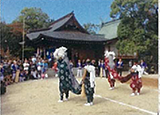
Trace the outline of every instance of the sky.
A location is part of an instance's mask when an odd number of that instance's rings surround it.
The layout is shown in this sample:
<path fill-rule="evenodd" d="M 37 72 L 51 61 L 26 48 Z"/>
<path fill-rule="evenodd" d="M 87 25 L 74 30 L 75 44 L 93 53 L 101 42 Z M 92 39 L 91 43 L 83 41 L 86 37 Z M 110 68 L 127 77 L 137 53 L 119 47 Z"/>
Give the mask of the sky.
<path fill-rule="evenodd" d="M 0 11 L 2 21 L 4 21 L 8 24 L 13 22 L 12 21 L 16 19 L 20 14 L 21 10 L 25 8 L 26 7 L 31 8 L 29 7 L 34 7 L 41 8 L 44 13 L 48 14 L 48 15 L 50 18 L 55 20 L 62 17 L 67 14 L 73 11 L 74 11 L 75 16 L 79 22 L 80 24 L 91 23 L 96 24 L 100 24 L 102 20 L 103 21 L 106 22 L 111 20 L 110 15 L 110 11 L 111 11 L 110 7 L 112 3 L 115 0 L 0 0 L 1 2 L 1 13 Z"/>

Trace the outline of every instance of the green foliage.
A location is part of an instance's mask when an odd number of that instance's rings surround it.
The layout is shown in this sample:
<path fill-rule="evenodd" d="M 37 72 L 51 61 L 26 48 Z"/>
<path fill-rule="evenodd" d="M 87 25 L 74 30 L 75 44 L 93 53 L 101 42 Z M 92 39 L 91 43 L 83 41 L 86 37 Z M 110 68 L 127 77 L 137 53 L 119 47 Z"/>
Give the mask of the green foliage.
<path fill-rule="evenodd" d="M 13 21 L 14 22 L 12 23 L 17 22 L 23 23 L 23 20 L 25 20 L 25 29 L 30 30 L 45 28 L 52 22 L 50 21 L 54 21 L 52 20 L 50 20 L 48 15 L 46 13 L 42 12 L 43 11 L 39 8 L 35 8 L 35 7 L 33 8 L 24 8 L 21 12 L 19 17 L 17 17 L 17 19 Z"/>
<path fill-rule="evenodd" d="M 19 56 L 19 54 L 21 50 L 21 45 L 19 45 L 20 40 L 21 42 L 21 37 L 19 36 L 14 35 L 11 31 L 11 28 L 7 26 L 6 25 L 5 23 L 1 22 L 0 25 L 1 40 L 0 38 L 1 49 L 2 47 L 4 50 L 5 51 L 9 48 L 11 55 L 15 56 Z"/>
<path fill-rule="evenodd" d="M 117 33 L 118 33 L 119 40 L 117 43 L 117 47 L 120 53 L 124 54 L 136 52 L 139 54 L 139 58 L 143 58 L 148 56 L 153 57 L 154 64 L 155 63 L 157 63 L 158 58 L 158 0 L 114 0 L 114 1 L 111 6 L 111 9 L 110 16 L 115 19 L 118 18 L 122 19 L 121 20 L 120 24 L 119 24 Z"/>
<path fill-rule="evenodd" d="M 96 34 L 98 29 L 99 29 L 99 26 L 91 23 L 86 23 L 88 24 L 83 24 L 84 29 L 89 33 L 92 34 Z"/>

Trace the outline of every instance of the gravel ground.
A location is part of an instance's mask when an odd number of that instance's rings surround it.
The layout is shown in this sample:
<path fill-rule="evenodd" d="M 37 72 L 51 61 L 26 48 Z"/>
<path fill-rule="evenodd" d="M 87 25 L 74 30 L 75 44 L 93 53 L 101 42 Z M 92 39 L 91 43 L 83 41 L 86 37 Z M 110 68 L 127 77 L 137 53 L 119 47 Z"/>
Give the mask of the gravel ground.
<path fill-rule="evenodd" d="M 108 81 L 104 78 L 96 78 L 96 85 L 95 92 L 94 105 L 89 107 L 84 106 L 85 101 L 86 103 L 86 98 L 82 98 L 80 95 L 76 95 L 70 92 L 70 96 L 69 100 L 62 103 L 58 103 L 59 98 L 58 83 L 58 78 L 50 78 L 42 80 L 38 80 L 28 81 L 22 83 L 12 84 L 7 87 L 7 91 L 5 95 L 1 96 L 1 101 L 2 107 L 1 114 L 4 115 L 146 115 L 155 114 L 158 109 L 158 91 L 157 87 L 158 79 L 152 79 L 150 75 L 150 77 L 143 77 L 142 80 L 144 85 L 141 92 L 140 96 L 133 96 L 135 97 L 130 96 L 131 90 L 129 86 L 129 82 L 122 84 L 117 81 L 116 84 L 116 88 L 113 90 L 109 90 Z M 79 80 L 82 78 L 78 78 Z"/>

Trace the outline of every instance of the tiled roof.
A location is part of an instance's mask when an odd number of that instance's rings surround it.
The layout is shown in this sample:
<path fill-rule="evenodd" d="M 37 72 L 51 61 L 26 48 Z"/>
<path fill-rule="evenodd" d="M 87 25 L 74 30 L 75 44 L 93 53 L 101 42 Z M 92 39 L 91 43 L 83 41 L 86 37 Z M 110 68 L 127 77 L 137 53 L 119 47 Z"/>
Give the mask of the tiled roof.
<path fill-rule="evenodd" d="M 47 37 L 59 39 L 63 40 L 67 40 L 82 41 L 107 41 L 103 36 L 91 35 L 80 32 L 66 31 L 58 31 L 54 32 L 50 32 L 42 34 L 40 35 L 42 36 L 46 36 Z"/>
<path fill-rule="evenodd" d="M 27 37 L 31 40 L 36 40 L 36 38 L 38 38 L 42 36 L 48 37 L 54 39 L 68 40 L 85 41 L 106 41 L 106 39 L 104 37 L 95 35 L 91 35 L 85 30 L 84 29 L 78 22 L 74 16 L 74 13 L 72 12 L 63 17 L 57 20 L 50 25 L 48 29 L 44 29 L 31 32 L 27 34 Z M 70 21 L 73 22 L 78 29 L 79 30 L 63 30 L 63 29 L 61 30 L 60 28 L 64 27 L 67 22 L 70 23 Z"/>
<path fill-rule="evenodd" d="M 36 38 L 41 34 L 45 34 L 49 32 L 49 33 L 54 31 L 62 26 L 73 16 L 73 12 L 70 13 L 63 17 L 53 22 L 49 27 L 50 28 L 35 30 L 36 31 L 31 31 L 31 32 L 27 34 L 27 37 L 31 40 L 32 40 Z"/>
<path fill-rule="evenodd" d="M 114 39 L 118 37 L 117 32 L 118 26 L 120 22 L 120 20 L 114 20 L 103 24 L 98 34 L 100 34 L 104 35 L 107 40 L 109 40 Z"/>

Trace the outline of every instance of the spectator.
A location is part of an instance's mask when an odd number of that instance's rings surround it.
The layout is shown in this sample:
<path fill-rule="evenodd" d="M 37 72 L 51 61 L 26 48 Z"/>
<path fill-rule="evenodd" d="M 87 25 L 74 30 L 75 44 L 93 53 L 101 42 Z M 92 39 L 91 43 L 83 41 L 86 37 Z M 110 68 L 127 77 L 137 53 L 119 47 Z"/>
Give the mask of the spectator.
<path fill-rule="evenodd" d="M 12 81 L 15 81 L 16 73 L 19 68 L 16 61 L 14 59 L 12 66 L 11 64 L 12 74 Z"/>
<path fill-rule="evenodd" d="M 37 79 L 38 77 L 37 72 L 37 70 L 36 67 L 37 69 L 36 65 L 36 63 L 35 65 L 32 61 L 30 65 L 31 71 L 31 79 Z"/>
<path fill-rule="evenodd" d="M 5 67 L 5 74 L 4 74 L 6 85 L 8 85 L 12 83 L 13 83 L 12 78 L 11 64 L 11 60 L 10 60 L 8 61 L 7 62 L 7 63 Z"/>
<path fill-rule="evenodd" d="M 77 67 L 77 77 L 82 77 L 82 67 L 81 60 L 78 60 Z"/>
<path fill-rule="evenodd" d="M 55 72 L 55 77 L 58 77 L 58 70 L 57 65 L 57 61 L 54 62 L 56 63 L 54 63 L 52 68 Z"/>
<path fill-rule="evenodd" d="M 145 70 L 147 67 L 146 63 L 142 60 L 140 61 L 140 65 L 142 69 L 141 73 L 142 71 L 142 75 L 143 74 L 149 75 L 148 74 Z"/>
<path fill-rule="evenodd" d="M 77 64 L 78 62 L 79 56 L 77 52 L 76 52 L 74 56 L 74 63 Z M 76 66 L 77 68 L 77 65 Z"/>
<path fill-rule="evenodd" d="M 86 63 L 84 58 L 82 61 L 82 67 L 86 66 Z"/>
<path fill-rule="evenodd" d="M 1 63 L 0 66 L 0 81 L 4 81 L 4 70 L 5 72 L 4 68 L 3 63 Z"/>
<path fill-rule="evenodd" d="M 70 61 L 70 66 L 72 73 L 73 71 L 73 64 L 71 60 Z"/>
<path fill-rule="evenodd" d="M 119 76 L 122 76 L 123 64 L 121 57 L 117 63 L 117 73 L 121 75 Z"/>
<path fill-rule="evenodd" d="M 129 63 L 129 68 L 131 68 L 132 66 L 132 60 L 130 60 Z M 129 70 L 130 70 L 131 69 L 129 69 Z"/>
<path fill-rule="evenodd" d="M 37 64 L 38 77 L 39 78 L 41 78 L 42 68 L 43 65 L 40 59 Z"/>
<path fill-rule="evenodd" d="M 25 73 L 25 80 L 28 80 L 29 78 L 29 68 L 30 64 L 28 62 L 26 58 L 25 61 L 23 64 L 24 69 Z"/>
<path fill-rule="evenodd" d="M 100 75 L 100 69 L 101 59 L 99 59 L 97 64 L 98 66 L 98 75 Z"/>
<path fill-rule="evenodd" d="M 33 64 L 35 64 L 37 59 L 36 58 L 34 55 L 31 60 L 32 60 Z"/>
<path fill-rule="evenodd" d="M 19 81 L 22 82 L 24 81 L 25 77 L 25 71 L 23 70 L 21 70 L 19 76 Z"/>
<path fill-rule="evenodd" d="M 91 66 L 92 64 L 95 68 L 96 66 L 95 60 L 92 60 L 91 62 Z"/>
<path fill-rule="evenodd" d="M 103 60 L 101 60 L 100 67 L 100 75 L 101 79 L 102 77 L 106 77 L 105 66 L 105 64 Z"/>
<path fill-rule="evenodd" d="M 43 60 L 42 63 L 42 70 L 43 78 L 46 77 L 47 79 L 48 75 L 46 72 L 48 69 L 48 65 L 47 60 Z"/>

